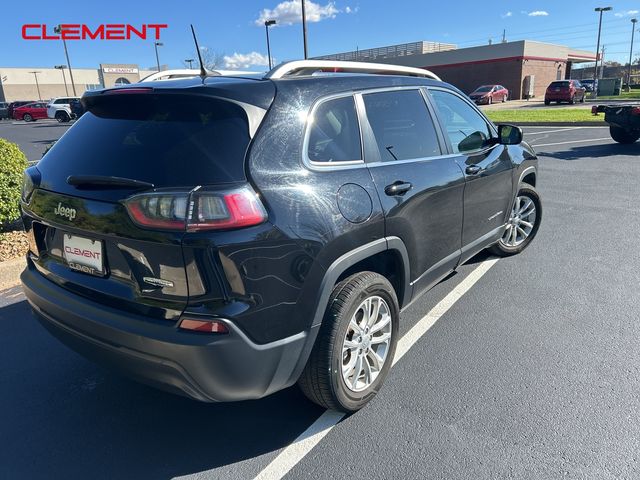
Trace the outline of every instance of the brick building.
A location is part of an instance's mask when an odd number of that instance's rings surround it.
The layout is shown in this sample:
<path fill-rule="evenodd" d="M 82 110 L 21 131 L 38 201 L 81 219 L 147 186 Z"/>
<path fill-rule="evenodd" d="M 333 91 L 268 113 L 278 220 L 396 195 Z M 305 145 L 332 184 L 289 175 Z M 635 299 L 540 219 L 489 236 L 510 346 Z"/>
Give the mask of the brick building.
<path fill-rule="evenodd" d="M 501 84 L 508 88 L 512 99 L 519 99 L 524 97 L 525 76 L 533 76 L 533 97 L 542 97 L 549 83 L 558 79 L 570 78 L 573 64 L 595 61 L 595 52 L 576 50 L 564 46 L 525 40 L 467 48 L 450 49 L 428 53 L 407 54 L 400 46 L 384 47 L 391 50 L 396 49 L 403 51 L 403 55 L 371 57 L 360 56 L 358 60 L 402 65 L 429 69 L 446 81 L 469 93 L 479 86 L 485 84 Z M 332 59 L 343 58 L 344 54 L 327 55 L 317 58 Z"/>

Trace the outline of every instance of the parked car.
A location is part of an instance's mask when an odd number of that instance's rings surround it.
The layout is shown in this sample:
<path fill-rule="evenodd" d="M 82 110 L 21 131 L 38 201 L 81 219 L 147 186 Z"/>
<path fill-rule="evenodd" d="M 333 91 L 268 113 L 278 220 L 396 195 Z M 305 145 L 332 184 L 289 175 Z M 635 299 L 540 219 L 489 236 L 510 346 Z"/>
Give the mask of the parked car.
<path fill-rule="evenodd" d="M 501 85 L 483 85 L 474 90 L 469 96 L 476 104 L 490 104 L 498 102 L 507 102 L 509 95 L 509 91 Z"/>
<path fill-rule="evenodd" d="M 71 105 L 70 105 L 73 100 L 79 100 L 79 97 L 57 97 L 59 98 L 54 98 L 48 103 L 47 108 L 47 116 L 51 119 L 55 119 L 59 122 L 69 122 L 72 118 Z"/>
<path fill-rule="evenodd" d="M 2 119 L 9 118 L 8 113 L 9 102 L 0 102 L 0 120 Z"/>
<path fill-rule="evenodd" d="M 592 112 L 595 116 L 599 113 L 605 113 L 605 122 L 609 123 L 610 133 L 613 140 L 622 144 L 634 144 L 640 137 L 640 105 L 636 104 L 617 104 L 613 105 L 598 105 L 592 107 Z"/>
<path fill-rule="evenodd" d="M 29 122 L 34 121 L 38 119 L 47 119 L 47 107 L 46 103 L 42 102 L 35 102 L 24 105 L 18 107 L 14 109 L 13 114 L 13 118 L 17 120 L 24 120 L 25 122 Z"/>
<path fill-rule="evenodd" d="M 15 119 L 14 112 L 14 110 L 18 107 L 29 104 L 29 103 L 33 103 L 36 101 L 34 100 L 29 100 L 27 101 L 16 101 L 9 103 L 8 110 L 8 118 L 13 119 Z"/>
<path fill-rule="evenodd" d="M 581 80 L 580 82 L 585 88 L 586 92 L 594 92 L 597 87 L 597 80 L 594 81 L 593 79 L 589 79 L 585 80 Z"/>
<path fill-rule="evenodd" d="M 347 411 L 358 410 L 376 394 L 390 369 L 399 335 L 399 311 L 486 247 L 499 256 L 518 254 L 531 243 L 541 222 L 542 206 L 536 190 L 538 160 L 517 126 L 493 125 L 463 93 L 423 69 L 368 63 L 311 60 L 283 63 L 259 79 L 218 76 L 141 84 L 85 93 L 82 102 L 87 111 L 38 163 L 26 171 L 21 206 L 31 248 L 22 277 L 25 294 L 41 323 L 56 337 L 87 356 L 150 384 L 203 401 L 229 401 L 260 398 L 297 383 L 309 398 L 322 406 Z"/>
<path fill-rule="evenodd" d="M 584 103 L 586 94 L 586 88 L 577 80 L 561 80 L 552 82 L 546 89 L 544 102 L 547 106 L 553 101 L 558 103 L 565 102 L 572 104 L 576 102 Z"/>

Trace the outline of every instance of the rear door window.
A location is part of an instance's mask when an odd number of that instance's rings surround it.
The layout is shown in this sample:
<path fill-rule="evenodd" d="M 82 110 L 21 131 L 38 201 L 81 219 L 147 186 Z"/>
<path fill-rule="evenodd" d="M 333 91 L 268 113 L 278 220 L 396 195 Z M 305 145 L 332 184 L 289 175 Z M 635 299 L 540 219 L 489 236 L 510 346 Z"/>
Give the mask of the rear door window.
<path fill-rule="evenodd" d="M 442 154 L 434 124 L 420 90 L 402 90 L 397 91 L 364 94 L 363 98 L 369 123 L 373 131 L 380 155 L 381 161 L 386 162 L 433 157 Z"/>
<path fill-rule="evenodd" d="M 308 146 L 307 150 L 308 158 L 313 162 L 337 162 L 362 160 L 360 133 L 354 99 L 352 95 L 325 101 L 318 106 L 309 120 Z"/>

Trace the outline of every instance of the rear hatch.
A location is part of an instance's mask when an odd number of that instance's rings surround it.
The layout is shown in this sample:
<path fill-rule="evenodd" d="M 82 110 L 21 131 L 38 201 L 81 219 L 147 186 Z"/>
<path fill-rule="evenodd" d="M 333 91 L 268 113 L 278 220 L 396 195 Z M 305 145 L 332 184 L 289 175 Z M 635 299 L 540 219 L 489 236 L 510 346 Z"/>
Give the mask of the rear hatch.
<path fill-rule="evenodd" d="M 250 140 L 248 114 L 238 102 L 162 89 L 141 88 L 113 93 L 107 92 L 82 100 L 88 111 L 55 145 L 36 166 L 28 170 L 27 187 L 23 196 L 24 219 L 30 236 L 32 256 L 36 268 L 49 279 L 71 292 L 114 307 L 143 315 L 151 319 L 177 320 L 188 302 L 189 288 L 181 243 L 185 229 L 180 227 L 179 211 L 184 210 L 189 193 L 204 187 L 245 183 L 244 159 Z M 133 196 L 138 214 L 142 207 L 148 216 L 134 222 L 130 200 Z M 222 292 L 218 286 L 210 285 L 210 291 Z"/>

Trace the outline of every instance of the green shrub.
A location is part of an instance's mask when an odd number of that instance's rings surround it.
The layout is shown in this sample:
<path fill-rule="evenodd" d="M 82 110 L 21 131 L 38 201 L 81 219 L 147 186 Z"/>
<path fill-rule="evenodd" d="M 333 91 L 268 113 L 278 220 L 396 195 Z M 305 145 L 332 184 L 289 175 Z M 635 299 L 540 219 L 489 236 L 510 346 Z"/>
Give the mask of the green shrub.
<path fill-rule="evenodd" d="M 23 172 L 28 166 L 26 157 L 17 145 L 4 139 L 0 138 L 0 226 L 19 218 L 19 203 L 21 192 Z"/>

